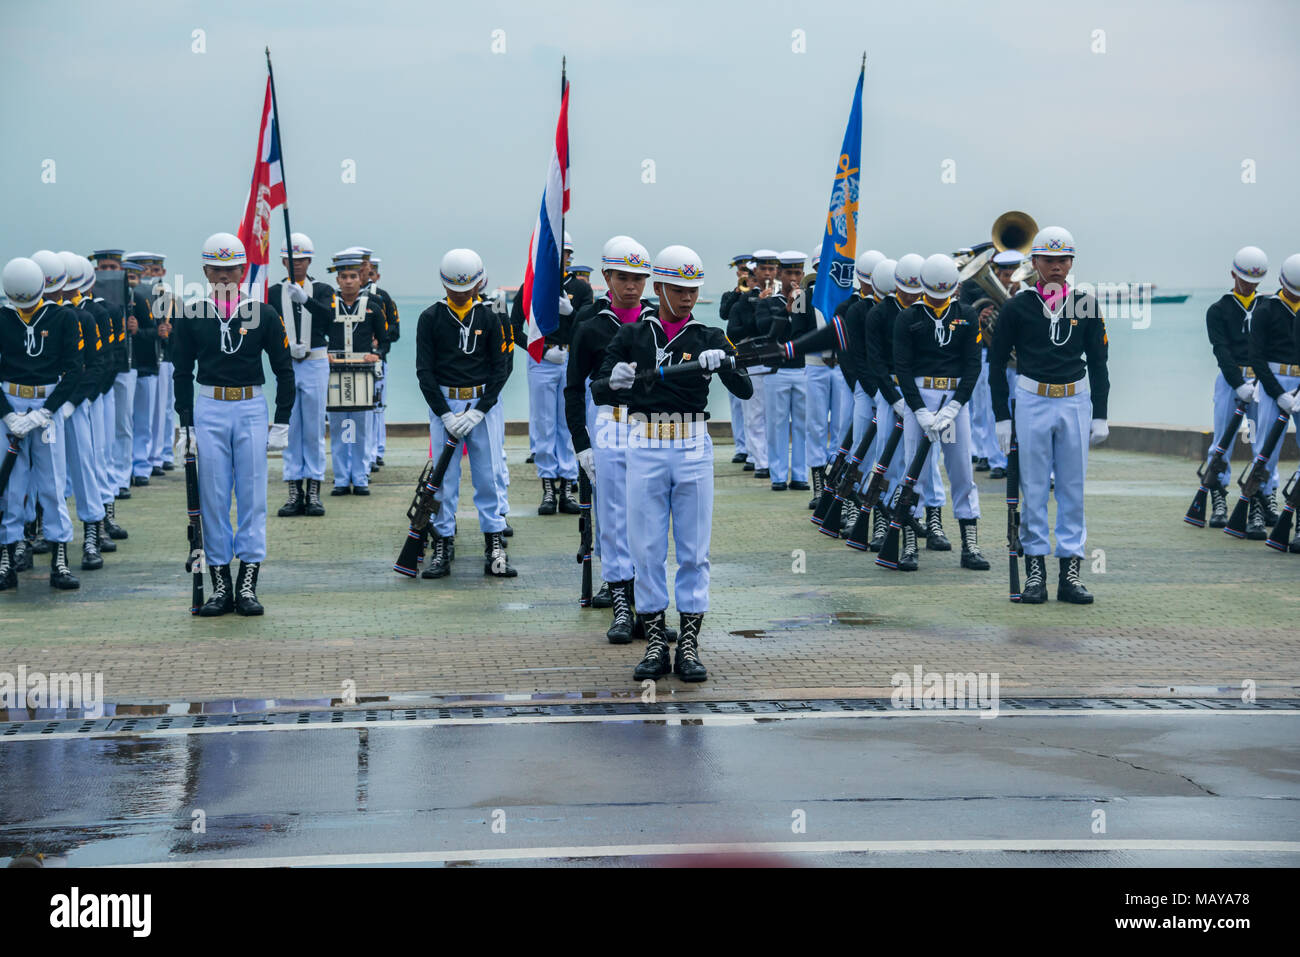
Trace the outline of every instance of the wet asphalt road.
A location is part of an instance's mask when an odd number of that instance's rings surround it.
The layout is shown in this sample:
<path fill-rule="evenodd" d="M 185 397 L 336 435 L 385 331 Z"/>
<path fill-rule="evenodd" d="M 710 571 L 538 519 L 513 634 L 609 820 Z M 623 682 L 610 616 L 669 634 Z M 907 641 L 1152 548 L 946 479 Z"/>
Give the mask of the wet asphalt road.
<path fill-rule="evenodd" d="M 811 719 L 735 724 L 673 720 L 222 732 L 152 737 L 7 741 L 0 744 L 0 859 L 30 844 L 59 865 L 256 861 L 269 864 L 663 864 L 703 843 L 771 844 L 753 863 L 873 865 L 1296 865 L 1300 852 L 1300 717 L 1272 714 L 1165 714 L 1072 717 L 932 715 L 904 718 Z M 1285 847 L 1187 842 L 1290 842 Z"/>

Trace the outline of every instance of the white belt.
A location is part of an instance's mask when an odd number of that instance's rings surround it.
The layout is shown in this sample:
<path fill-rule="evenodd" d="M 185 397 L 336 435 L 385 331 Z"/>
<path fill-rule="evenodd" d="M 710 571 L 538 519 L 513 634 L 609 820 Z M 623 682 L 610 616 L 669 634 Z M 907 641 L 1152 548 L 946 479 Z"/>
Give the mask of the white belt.
<path fill-rule="evenodd" d="M 822 366 L 824 367 L 829 365 L 826 359 L 820 355 L 816 354 L 809 354 L 805 356 L 805 362 L 809 365 Z"/>
<path fill-rule="evenodd" d="M 304 358 L 306 360 L 311 360 L 328 359 L 328 347 L 321 347 L 319 348 L 310 350 Z"/>
<path fill-rule="evenodd" d="M 28 385 L 5 382 L 0 385 L 4 392 L 17 397 L 26 398 L 45 398 L 56 388 L 57 383 L 41 385 Z"/>
<path fill-rule="evenodd" d="M 1017 375 L 1017 384 L 1019 389 L 1044 397 L 1057 398 L 1089 394 L 1089 384 L 1086 376 L 1074 382 L 1061 384 L 1049 383 L 1041 383 L 1024 375 Z"/>
<path fill-rule="evenodd" d="M 201 385 L 198 392 L 202 397 L 225 401 L 238 401 L 262 397 L 262 386 L 243 386 L 233 387 Z"/>
<path fill-rule="evenodd" d="M 1282 375 L 1292 377 L 1300 376 L 1300 365 L 1295 365 L 1283 363 L 1269 362 L 1268 365 L 1271 371 L 1276 375 Z"/>

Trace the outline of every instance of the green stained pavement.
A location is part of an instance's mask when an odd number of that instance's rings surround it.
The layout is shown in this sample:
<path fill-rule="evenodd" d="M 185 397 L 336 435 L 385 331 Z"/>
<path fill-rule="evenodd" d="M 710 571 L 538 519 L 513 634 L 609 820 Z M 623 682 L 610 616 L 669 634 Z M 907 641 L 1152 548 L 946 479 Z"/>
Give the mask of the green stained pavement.
<path fill-rule="evenodd" d="M 1300 682 L 1300 555 L 1285 555 L 1180 521 L 1196 485 L 1194 462 L 1166 457 L 1093 450 L 1088 486 L 1089 560 L 1083 576 L 1098 600 L 1091 606 L 1019 606 L 1008 603 L 1002 484 L 981 479 L 981 542 L 994 570 L 982 574 L 959 569 L 959 553 L 922 553 L 919 573 L 894 573 L 815 531 L 803 492 L 776 493 L 729 461 L 733 448 L 717 445 L 711 605 L 700 648 L 712 678 L 695 687 L 667 678 L 658 683 L 659 698 L 826 697 L 890 693 L 890 676 L 899 671 L 998 672 L 1003 694 L 1239 694 L 1243 681 L 1254 681 L 1260 695 L 1293 695 Z M 428 441 L 393 439 L 370 498 L 325 498 L 327 517 L 282 519 L 273 514 L 283 500 L 278 458 L 271 463 L 269 554 L 259 583 L 266 617 L 202 619 L 190 617 L 183 472 L 178 468 L 118 505 L 118 519 L 131 533 L 99 572 L 82 572 L 79 592 L 56 593 L 46 584 L 47 555 L 13 592 L 0 593 L 0 670 L 102 672 L 107 700 L 119 702 L 338 698 L 351 686 L 358 695 L 641 694 L 631 675 L 642 645 L 610 646 L 603 637 L 610 612 L 578 608 L 577 517 L 535 515 L 540 491 L 522 438 L 510 440 L 514 580 L 485 578 L 466 467 L 462 480 L 457 561 L 450 579 L 408 580 L 390 570 L 406 528 L 405 514 Z M 956 521 L 944 510 L 949 536 L 957 541 Z M 1056 565 L 1049 562 L 1049 592 L 1054 597 Z"/>

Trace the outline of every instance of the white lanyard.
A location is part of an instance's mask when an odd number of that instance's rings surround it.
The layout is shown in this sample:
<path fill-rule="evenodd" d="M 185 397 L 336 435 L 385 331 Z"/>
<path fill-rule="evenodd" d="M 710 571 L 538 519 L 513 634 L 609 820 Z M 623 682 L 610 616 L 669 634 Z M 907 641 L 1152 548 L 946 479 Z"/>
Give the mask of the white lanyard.
<path fill-rule="evenodd" d="M 292 311 L 294 305 L 289 297 L 289 287 L 291 280 L 286 279 L 282 286 L 281 294 L 282 308 L 282 316 L 295 316 L 299 321 L 287 323 L 293 336 L 290 343 L 304 345 L 310 348 L 312 327 L 312 315 L 304 305 L 296 311 Z M 310 300 L 313 293 L 313 282 L 309 279 L 305 279 L 302 287 Z"/>
<path fill-rule="evenodd" d="M 342 323 L 344 327 L 344 353 L 348 355 L 353 354 L 353 339 L 355 327 L 365 320 L 368 297 L 362 294 L 356 301 L 356 308 L 354 313 L 344 313 L 339 311 L 344 307 L 341 297 L 336 297 L 336 320 Z"/>

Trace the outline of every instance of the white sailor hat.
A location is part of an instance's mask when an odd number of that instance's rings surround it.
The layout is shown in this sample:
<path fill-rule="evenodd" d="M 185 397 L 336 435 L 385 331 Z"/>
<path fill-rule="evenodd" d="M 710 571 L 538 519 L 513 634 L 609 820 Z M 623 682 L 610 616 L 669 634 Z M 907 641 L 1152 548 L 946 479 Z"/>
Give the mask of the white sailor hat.
<path fill-rule="evenodd" d="M 143 265 L 137 261 L 122 261 L 122 268 L 124 271 L 135 272 L 143 272 Z M 219 265 L 219 263 L 214 263 L 214 265 Z"/>
<path fill-rule="evenodd" d="M 752 257 L 750 253 L 742 253 L 732 257 L 729 264 L 732 267 L 747 266 Z"/>
<path fill-rule="evenodd" d="M 752 255 L 752 260 L 757 263 L 778 263 L 780 254 L 774 250 L 765 248 L 761 248 L 754 251 Z"/>
<path fill-rule="evenodd" d="M 812 268 L 816 270 L 819 264 L 820 260 L 820 250 L 819 250 L 813 254 L 811 261 Z"/>
<path fill-rule="evenodd" d="M 121 260 L 123 253 L 123 249 L 117 249 L 110 248 L 95 250 L 87 257 L 93 261 L 101 259 L 116 260 Z"/>
<path fill-rule="evenodd" d="M 572 275 L 586 276 L 591 274 L 593 270 L 591 266 L 583 265 L 573 265 L 569 267 L 569 273 Z"/>
<path fill-rule="evenodd" d="M 992 257 L 991 262 L 993 266 L 1001 269 L 1010 268 L 1014 268 L 1022 263 L 1024 258 L 1022 253 L 1014 249 L 1008 249 L 997 253 Z"/>
<path fill-rule="evenodd" d="M 292 245 L 292 252 L 295 258 L 310 259 L 314 254 L 314 245 L 310 237 L 306 233 L 296 232 L 291 235 Z M 289 244 L 283 243 L 281 249 L 281 257 L 286 258 L 289 253 Z"/>
<path fill-rule="evenodd" d="M 144 263 L 150 260 L 151 254 L 144 251 L 136 251 L 123 255 L 121 258 L 123 262 L 127 262 Z"/>
<path fill-rule="evenodd" d="M 359 256 L 364 260 L 369 260 L 373 252 L 371 249 L 359 245 L 350 247 L 346 250 Z"/>
<path fill-rule="evenodd" d="M 332 255 L 332 263 L 327 269 L 328 272 L 336 272 L 342 269 L 347 268 L 354 269 L 359 267 L 363 261 L 362 255 L 353 249 L 346 249 Z"/>
<path fill-rule="evenodd" d="M 371 256 L 369 261 L 372 266 L 377 267 L 381 265 L 381 259 L 378 257 Z"/>
<path fill-rule="evenodd" d="M 566 251 L 573 251 L 575 247 L 571 236 L 567 230 L 565 230 L 563 236 L 563 249 Z"/>
<path fill-rule="evenodd" d="M 778 261 L 782 267 L 803 266 L 807 260 L 807 254 L 801 251 L 793 250 L 787 250 L 777 254 Z"/>

